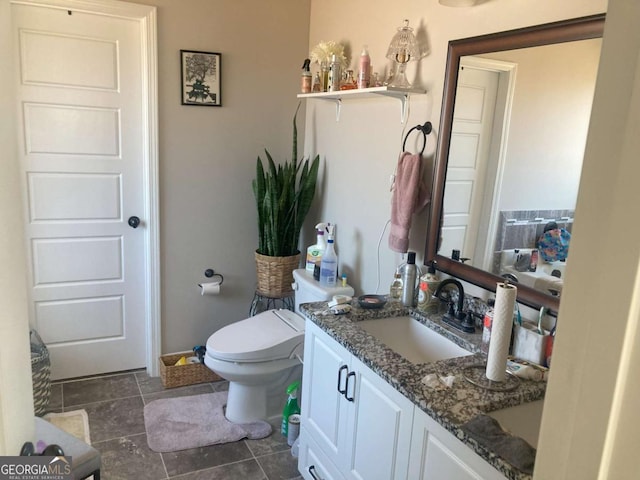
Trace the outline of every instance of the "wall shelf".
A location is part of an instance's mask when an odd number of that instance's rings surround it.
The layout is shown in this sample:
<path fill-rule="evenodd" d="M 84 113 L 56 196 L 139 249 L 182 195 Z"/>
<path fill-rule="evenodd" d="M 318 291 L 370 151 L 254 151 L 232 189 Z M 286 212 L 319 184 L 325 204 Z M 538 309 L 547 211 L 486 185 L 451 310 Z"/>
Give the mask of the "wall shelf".
<path fill-rule="evenodd" d="M 426 90 L 418 88 L 401 88 L 385 86 L 362 89 L 356 89 L 327 92 L 309 93 L 298 94 L 297 98 L 326 100 L 334 102 L 336 106 L 336 121 L 339 121 L 342 103 L 343 100 L 363 98 L 370 98 L 382 96 L 398 99 L 401 103 L 400 119 L 401 123 L 404 123 L 407 111 L 406 107 L 409 95 L 414 94 L 425 94 Z"/>

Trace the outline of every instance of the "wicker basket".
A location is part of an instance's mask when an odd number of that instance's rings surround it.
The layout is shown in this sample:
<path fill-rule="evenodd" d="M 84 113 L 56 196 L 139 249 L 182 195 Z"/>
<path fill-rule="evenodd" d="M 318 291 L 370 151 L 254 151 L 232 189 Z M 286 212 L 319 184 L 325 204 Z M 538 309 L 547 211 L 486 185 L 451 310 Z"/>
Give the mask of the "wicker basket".
<path fill-rule="evenodd" d="M 160 356 L 160 372 L 162 383 L 165 388 L 171 388 L 208 382 L 214 382 L 223 379 L 203 364 L 199 363 L 191 363 L 184 365 L 176 366 L 175 363 L 183 356 L 188 357 L 193 356 L 193 352 L 183 352 L 179 353 L 169 354 Z"/>
<path fill-rule="evenodd" d="M 266 256 L 255 252 L 256 267 L 257 275 L 257 293 L 263 296 L 273 298 L 280 298 L 290 296 L 293 292 L 292 284 L 293 282 L 293 270 L 299 268 L 300 260 L 300 252 L 292 256 L 282 257 Z"/>
<path fill-rule="evenodd" d="M 34 409 L 35 416 L 43 416 L 46 412 L 49 405 L 51 393 L 50 368 L 50 358 L 48 350 L 36 330 L 30 330 L 31 363 Z"/>

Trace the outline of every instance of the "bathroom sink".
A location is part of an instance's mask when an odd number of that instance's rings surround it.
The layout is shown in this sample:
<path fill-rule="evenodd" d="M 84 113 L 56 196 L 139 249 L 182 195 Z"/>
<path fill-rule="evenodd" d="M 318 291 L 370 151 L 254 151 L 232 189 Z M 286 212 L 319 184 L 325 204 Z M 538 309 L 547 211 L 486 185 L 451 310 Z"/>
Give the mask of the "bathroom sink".
<path fill-rule="evenodd" d="M 452 358 L 471 355 L 471 353 L 418 321 L 408 316 L 358 321 L 357 325 L 383 343 L 392 350 L 401 355 L 413 363 L 425 363 Z"/>
<path fill-rule="evenodd" d="M 535 448 L 537 448 L 538 439 L 544 400 L 539 400 L 512 407 L 506 408 L 488 413 L 487 415 L 493 418 L 499 422 L 502 428 L 512 434 L 522 438 Z"/>

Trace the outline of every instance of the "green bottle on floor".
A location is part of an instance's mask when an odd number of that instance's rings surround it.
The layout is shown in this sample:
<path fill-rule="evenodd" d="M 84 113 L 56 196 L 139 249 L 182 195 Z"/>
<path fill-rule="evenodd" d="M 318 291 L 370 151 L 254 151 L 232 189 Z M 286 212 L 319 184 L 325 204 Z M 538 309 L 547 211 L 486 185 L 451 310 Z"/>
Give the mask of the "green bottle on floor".
<path fill-rule="evenodd" d="M 300 414 L 300 408 L 297 399 L 297 393 L 300 386 L 300 382 L 296 381 L 287 387 L 286 393 L 288 394 L 288 399 L 284 407 L 283 411 L 281 428 L 281 432 L 286 438 L 288 434 L 288 424 L 289 416 L 293 414 Z"/>

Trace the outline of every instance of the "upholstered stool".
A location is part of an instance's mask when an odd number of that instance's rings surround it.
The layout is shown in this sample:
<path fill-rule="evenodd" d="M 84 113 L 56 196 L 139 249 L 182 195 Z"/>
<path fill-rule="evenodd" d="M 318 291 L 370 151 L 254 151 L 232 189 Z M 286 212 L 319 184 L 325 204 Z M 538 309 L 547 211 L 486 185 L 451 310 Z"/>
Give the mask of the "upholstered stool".
<path fill-rule="evenodd" d="M 72 472 L 74 480 L 81 480 L 93 476 L 94 480 L 100 480 L 101 458 L 100 453 L 94 448 L 83 441 L 73 436 L 53 425 L 49 422 L 39 417 L 35 417 L 35 438 L 34 445 L 37 441 L 41 440 L 48 445 L 55 444 L 59 445 L 66 456 L 72 456 Z"/>

